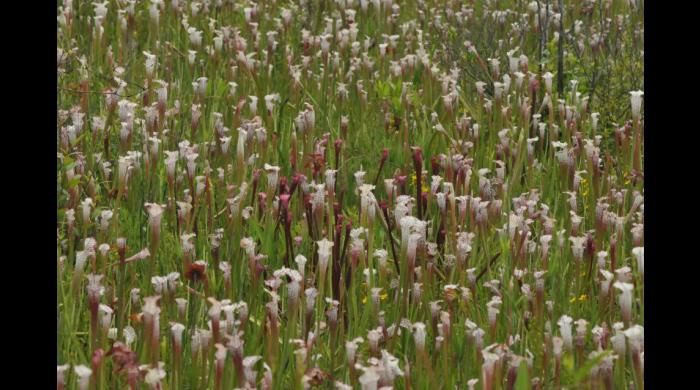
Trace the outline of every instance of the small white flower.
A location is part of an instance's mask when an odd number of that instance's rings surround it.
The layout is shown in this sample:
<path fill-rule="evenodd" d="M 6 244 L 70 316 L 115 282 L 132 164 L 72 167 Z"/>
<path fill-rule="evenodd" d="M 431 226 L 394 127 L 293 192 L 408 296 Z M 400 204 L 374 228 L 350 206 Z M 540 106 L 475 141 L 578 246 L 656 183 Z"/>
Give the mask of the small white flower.
<path fill-rule="evenodd" d="M 634 287 L 633 284 L 621 282 L 616 282 L 612 285 L 621 291 L 618 300 L 621 309 L 623 320 L 627 323 L 631 322 L 632 316 L 633 291 Z"/>
<path fill-rule="evenodd" d="M 318 260 L 320 275 L 325 275 L 328 266 L 328 262 L 331 255 L 331 250 L 334 245 L 333 241 L 324 238 L 317 242 L 318 248 L 318 256 L 319 256 Z"/>
<path fill-rule="evenodd" d="M 304 278 L 305 270 L 305 265 L 307 261 L 307 258 L 300 254 L 295 257 L 295 261 L 297 265 L 297 269 L 302 279 Z"/>
<path fill-rule="evenodd" d="M 381 331 L 376 329 L 373 329 L 368 332 L 367 337 L 367 338 L 370 348 L 371 351 L 376 351 L 378 347 L 378 344 L 382 336 L 382 332 Z"/>
<path fill-rule="evenodd" d="M 308 288 L 305 290 L 306 302 L 306 311 L 307 315 L 313 312 L 315 303 L 315 300 L 318 295 L 318 291 L 316 288 L 310 287 L 312 288 Z"/>
<path fill-rule="evenodd" d="M 426 327 L 424 323 L 420 322 L 417 322 L 412 325 L 413 331 L 414 342 L 418 351 L 425 351 Z"/>
<path fill-rule="evenodd" d="M 111 323 L 112 318 L 113 310 L 112 308 L 104 304 L 99 304 L 98 309 L 102 317 L 101 318 L 101 324 L 104 329 L 108 329 Z"/>
<path fill-rule="evenodd" d="M 244 373 L 245 378 L 250 385 L 253 386 L 256 380 L 257 372 L 253 370 L 253 366 L 262 359 L 262 356 L 248 356 L 243 359 Z"/>
<path fill-rule="evenodd" d="M 164 212 L 164 205 L 153 203 L 145 203 L 145 207 L 148 213 L 149 224 L 153 230 L 160 230 L 161 219 Z"/>
<path fill-rule="evenodd" d="M 631 106 L 632 117 L 635 121 L 640 119 L 640 115 L 642 100 L 642 96 L 644 95 L 644 91 L 638 90 L 630 92 Z"/>
<path fill-rule="evenodd" d="M 145 382 L 153 389 L 160 389 L 161 380 L 165 379 L 166 373 L 164 369 L 164 363 L 159 361 L 158 367 L 154 368 L 152 367 L 148 368 L 147 374 L 145 376 Z"/>
<path fill-rule="evenodd" d="M 174 341 L 176 345 L 182 345 L 182 335 L 185 329 L 185 325 L 178 323 L 173 323 L 171 326 L 171 331 L 173 338 Z"/>
<path fill-rule="evenodd" d="M 62 385 L 64 385 L 65 379 L 65 371 L 66 371 L 70 368 L 70 364 L 66 364 L 62 365 L 57 365 L 57 384 Z"/>
<path fill-rule="evenodd" d="M 273 190 L 277 188 L 278 179 L 279 175 L 280 167 L 278 166 L 273 166 L 266 163 L 264 165 L 264 169 L 267 175 L 267 179 L 268 189 Z"/>
<path fill-rule="evenodd" d="M 400 369 L 399 364 L 399 359 L 392 355 L 385 350 L 381 350 L 382 360 L 382 364 L 384 367 L 383 376 L 387 380 L 384 382 L 393 383 L 396 376 L 404 376 L 404 372 Z"/>
<path fill-rule="evenodd" d="M 629 342 L 630 347 L 633 353 L 639 353 L 643 351 L 644 347 L 644 328 L 639 325 L 635 325 L 622 332 L 627 338 Z"/>
<path fill-rule="evenodd" d="M 126 344 L 128 348 L 136 339 L 136 332 L 134 328 L 130 326 L 126 326 L 123 330 L 125 340 L 125 344 Z"/>
<path fill-rule="evenodd" d="M 353 364 L 355 363 L 356 352 L 359 346 L 358 344 L 364 341 L 362 337 L 358 337 L 351 341 L 346 341 L 345 345 L 346 349 L 346 356 L 348 363 L 352 365 Z"/>
<path fill-rule="evenodd" d="M 644 247 L 636 247 L 632 249 L 632 252 L 635 257 L 637 261 L 637 268 L 639 273 L 642 278 L 644 277 Z"/>
<path fill-rule="evenodd" d="M 252 95 L 247 97 L 250 99 L 249 106 L 249 108 L 251 112 L 251 113 L 254 117 L 257 113 L 257 106 L 258 100 L 259 100 L 257 96 Z"/>
<path fill-rule="evenodd" d="M 563 315 L 557 323 L 559 326 L 562 339 L 567 350 L 570 350 L 572 347 L 572 330 L 571 326 L 573 319 L 567 315 Z"/>
<path fill-rule="evenodd" d="M 89 197 L 84 199 L 81 203 L 82 209 L 82 213 L 83 223 L 87 223 L 86 224 L 90 222 L 90 214 L 91 208 L 94 204 L 93 200 Z"/>
<path fill-rule="evenodd" d="M 361 385 L 361 390 L 376 390 L 380 377 L 372 367 L 370 367 L 364 371 L 363 375 L 359 376 L 359 381 Z"/>
<path fill-rule="evenodd" d="M 91 375 L 92 375 L 92 369 L 84 365 L 74 366 L 74 371 L 78 378 L 78 383 L 80 390 L 85 390 L 88 388 Z"/>

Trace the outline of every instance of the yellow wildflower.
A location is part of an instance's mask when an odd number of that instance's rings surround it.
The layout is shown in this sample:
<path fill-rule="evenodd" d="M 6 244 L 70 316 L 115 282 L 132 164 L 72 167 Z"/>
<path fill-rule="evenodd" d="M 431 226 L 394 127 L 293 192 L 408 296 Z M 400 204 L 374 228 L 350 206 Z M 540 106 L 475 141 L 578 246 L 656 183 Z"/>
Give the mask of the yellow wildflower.
<path fill-rule="evenodd" d="M 421 188 L 422 192 L 429 192 L 430 188 L 423 180 Z M 417 178 L 416 174 L 414 173 L 410 175 L 411 182 L 411 186 L 414 186 L 416 182 Z"/>
<path fill-rule="evenodd" d="M 581 294 L 578 298 L 576 296 L 572 297 L 569 301 L 571 304 L 575 303 L 576 301 L 583 302 L 587 300 L 588 298 L 589 297 L 585 294 Z"/>
<path fill-rule="evenodd" d="M 388 295 L 389 294 L 385 293 L 380 295 L 380 298 L 382 301 L 387 299 Z M 366 304 L 368 297 L 363 297 L 362 299 L 362 303 L 365 304 Z"/>
<path fill-rule="evenodd" d="M 581 178 L 580 184 L 582 196 L 586 197 L 587 196 L 589 192 L 589 188 L 587 179 L 585 178 Z"/>
<path fill-rule="evenodd" d="M 388 295 L 389 294 L 385 293 L 383 294 L 382 295 L 381 293 L 380 298 L 382 301 L 387 299 Z"/>

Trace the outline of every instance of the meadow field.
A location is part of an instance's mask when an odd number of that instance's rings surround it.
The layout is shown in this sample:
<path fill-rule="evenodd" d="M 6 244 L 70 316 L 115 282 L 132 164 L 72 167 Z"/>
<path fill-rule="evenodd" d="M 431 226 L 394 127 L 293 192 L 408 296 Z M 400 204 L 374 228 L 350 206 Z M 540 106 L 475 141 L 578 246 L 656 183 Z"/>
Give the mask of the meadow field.
<path fill-rule="evenodd" d="M 484 389 L 644 389 L 644 0 L 408 0 L 111 0 L 103 2 L 64 0 L 57 3 L 57 272 L 57 389 Z"/>

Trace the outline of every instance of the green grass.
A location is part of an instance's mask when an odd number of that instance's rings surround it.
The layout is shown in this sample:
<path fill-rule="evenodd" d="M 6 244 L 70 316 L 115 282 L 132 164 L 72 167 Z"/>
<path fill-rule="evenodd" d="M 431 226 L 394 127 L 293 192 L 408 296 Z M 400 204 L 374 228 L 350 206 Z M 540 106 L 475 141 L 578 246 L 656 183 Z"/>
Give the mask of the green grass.
<path fill-rule="evenodd" d="M 79 386 L 73 367 L 83 364 L 91 367 L 96 348 L 106 353 L 89 380 L 94 388 L 123 388 L 158 377 L 158 361 L 163 363 L 162 389 L 225 388 L 243 387 L 247 380 L 241 358 L 261 355 L 250 380 L 260 388 L 332 388 L 337 381 L 357 388 L 375 371 L 382 373 L 379 385 L 400 388 L 467 388 L 470 379 L 478 378 L 475 389 L 588 388 L 605 386 L 643 388 L 630 330 L 624 356 L 608 342 L 596 342 L 592 329 L 598 325 L 614 336 L 613 324 L 623 320 L 616 287 L 603 298 L 597 252 L 608 251 L 603 269 L 612 272 L 626 265 L 633 288 L 632 317 L 621 329 L 644 324 L 643 277 L 631 249 L 643 246 L 643 238 L 634 238 L 631 228 L 643 222 L 643 160 L 636 165 L 634 155 L 643 156 L 643 116 L 632 118 L 629 91 L 643 90 L 643 6 L 632 10 L 626 2 L 603 3 L 567 2 L 564 14 L 564 93 L 557 93 L 557 26 L 549 24 L 541 50 L 542 33 L 526 2 L 474 2 L 473 9 L 455 2 L 402 2 L 394 22 L 387 21 L 392 10 L 370 8 L 366 14 L 355 3 L 358 51 L 354 57 L 351 40 L 342 48 L 334 26 L 327 61 L 313 42 L 305 53 L 304 33 L 323 40 L 327 17 L 339 21 L 340 29 L 350 29 L 349 17 L 336 2 L 265 1 L 257 4 L 258 43 L 243 10 L 254 3 L 211 2 L 194 16 L 187 0 L 176 13 L 166 1 L 156 26 L 149 18 L 150 2 L 139 2 L 129 18 L 125 2 L 109 1 L 101 40 L 95 39 L 92 3 L 75 2 L 69 10 L 59 4 L 57 15 L 71 14 L 58 30 L 57 225 L 57 365 L 67 364 L 66 389 Z M 410 227 L 418 242 L 414 273 L 395 216 L 399 194 L 414 198 L 407 214 L 427 221 L 427 228 Z M 159 338 L 150 343 L 143 298 L 157 295 L 151 277 L 179 273 L 174 289 L 162 291 L 157 310 Z M 106 329 L 98 322 L 92 332 L 86 274 L 103 274 L 100 302 L 116 311 Z M 220 335 L 193 354 L 191 346 L 208 333 L 210 297 L 222 302 L 237 321 L 228 325 L 223 312 Z M 563 336 L 557 322 L 564 315 L 588 321 L 580 342 L 573 323 L 574 346 L 555 357 L 553 340 Z M 273 277 L 285 265 L 296 270 L 295 256 L 308 258 L 297 305 L 291 305 L 287 287 L 296 275 Z M 125 342 L 123 330 L 128 324 L 137 334 L 128 347 L 136 356 L 120 372 L 114 341 Z M 425 210 L 419 212 L 413 146 L 422 148 L 422 190 L 428 192 Z M 325 280 L 318 279 L 318 241 L 325 238 L 334 242 Z M 145 202 L 164 205 L 159 242 L 154 241 Z M 180 363 L 176 366 L 171 323 L 185 325 Z M 366 196 L 371 210 L 362 210 L 356 171 L 365 171 L 364 184 L 377 184 Z M 426 325 L 425 355 L 417 351 L 410 324 Z M 83 275 L 73 289 L 77 250 L 89 252 Z M 316 123 L 306 131 L 294 122 L 310 104 Z M 527 69 L 509 70 L 509 50 L 527 56 Z M 362 336 L 355 362 L 347 362 L 344 343 Z M 228 153 L 222 152 L 215 113 L 219 113 L 230 142 Z M 261 63 L 251 72 L 236 56 L 245 41 L 245 52 Z M 550 109 L 539 110 L 548 93 L 542 74 L 554 72 Z M 175 176 L 168 178 L 165 151 L 179 151 Z M 508 75 L 511 88 L 498 100 L 492 83 Z M 569 236 L 588 236 L 581 258 L 577 258 Z M 201 48 L 191 45 L 185 22 L 203 33 Z M 278 185 L 269 187 L 265 163 L 280 167 Z M 313 213 L 309 197 L 316 191 L 311 184 L 321 184 L 324 198 Z M 334 191 L 325 191 L 325 169 L 338 169 Z M 376 328 L 383 334 L 376 352 L 370 350 L 367 333 Z M 320 293 L 307 316 L 305 289 L 314 287 Z M 147 77 L 144 51 L 156 55 L 154 77 Z M 217 342 L 228 349 L 219 377 L 216 366 Z M 381 59 L 378 47 L 396 33 L 396 46 Z M 281 218 L 279 195 L 290 192 L 288 218 Z M 159 107 L 156 79 L 167 83 L 167 100 Z M 116 102 L 135 102 L 132 118 L 126 120 Z M 578 227 L 574 227 L 568 192 L 576 192 Z M 383 180 L 405 176 L 403 188 L 399 181 L 389 197 Z M 325 315 L 334 297 L 338 300 L 337 325 Z M 205 95 L 197 97 L 191 84 L 207 76 Z M 221 52 L 208 53 L 215 36 L 226 36 Z M 157 119 L 153 127 L 146 126 L 146 108 L 153 104 Z M 603 29 L 604 44 L 594 51 L 589 41 Z M 457 238 L 463 232 L 473 233 L 468 252 Z M 184 154 L 198 153 L 191 178 Z M 447 109 L 442 96 L 455 91 L 455 109 Z M 184 250 L 181 235 L 193 233 L 191 253 Z M 269 116 L 264 96 L 280 94 Z M 198 104 L 201 115 L 196 128 L 192 127 L 192 104 Z M 388 251 L 386 268 L 374 256 L 376 248 Z M 82 201 L 92 198 L 89 220 L 83 220 Z M 146 259 L 124 262 L 146 247 L 151 251 Z M 128 139 L 121 140 L 122 121 L 133 123 Z M 114 212 L 104 231 L 99 227 L 104 210 Z M 450 184 L 429 190 L 433 174 Z M 288 27 L 281 28 L 283 8 L 293 12 Z M 503 25 L 494 21 L 493 12 L 510 11 Z M 382 288 L 378 308 L 370 299 L 373 287 Z M 276 33 L 276 49 L 268 53 L 268 32 Z M 540 239 L 549 233 L 552 238 L 545 258 Z M 128 177 L 120 177 L 119 160 L 129 162 Z M 490 58 L 500 59 L 499 76 L 494 78 Z M 249 254 L 240 246 L 247 237 L 256 245 Z M 84 241 L 91 236 L 97 242 L 92 257 Z M 187 299 L 187 308 L 180 314 L 174 298 Z M 347 99 L 339 99 L 338 83 L 347 84 Z M 257 116 L 251 111 L 249 96 L 258 96 Z M 544 131 L 534 127 L 532 115 L 539 112 Z M 486 81 L 485 96 L 478 95 L 475 82 Z M 230 286 L 219 264 L 230 264 Z M 563 142 L 569 154 L 558 154 L 554 142 Z M 118 253 L 117 238 L 127 239 L 124 253 Z M 488 307 L 498 308 L 494 323 L 489 322 Z M 130 296 L 133 288 L 141 290 L 136 306 Z M 189 65 L 188 50 L 196 50 L 196 63 Z M 488 375 L 490 358 L 497 359 L 493 376 Z M 110 247 L 104 259 L 97 248 L 103 243 Z M 250 138 L 239 138 L 239 128 L 252 131 Z M 439 209 L 438 196 L 448 198 L 445 210 Z M 104 119 L 105 128 L 93 127 L 94 118 Z M 379 205 L 387 202 L 388 226 Z M 202 272 L 191 265 L 200 259 L 206 266 Z M 241 356 L 232 332 L 240 332 Z M 591 118 L 593 112 L 601 114 L 595 130 Z M 229 93 L 229 82 L 237 83 L 235 97 Z M 626 140 L 616 134 L 627 123 Z M 414 283 L 421 283 L 421 294 L 413 295 Z M 246 302 L 247 317 L 236 303 Z M 595 216 L 604 202 L 608 211 Z M 539 282 L 534 273 L 547 270 Z M 570 81 L 577 80 L 577 97 Z"/>

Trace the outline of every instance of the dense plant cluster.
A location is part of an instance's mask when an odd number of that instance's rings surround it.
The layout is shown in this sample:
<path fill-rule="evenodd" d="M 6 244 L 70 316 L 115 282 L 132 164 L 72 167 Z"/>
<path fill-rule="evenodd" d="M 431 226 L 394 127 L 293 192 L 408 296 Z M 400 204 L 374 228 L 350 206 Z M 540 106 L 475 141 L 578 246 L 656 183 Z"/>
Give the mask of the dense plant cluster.
<path fill-rule="evenodd" d="M 57 385 L 59 389 L 405 388 L 465 389 L 644 388 L 643 2 L 639 0 L 514 1 L 280 0 L 112 0 L 105 3 L 64 0 L 57 7 Z"/>

